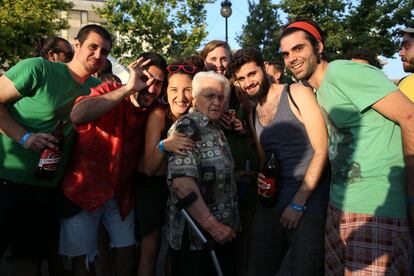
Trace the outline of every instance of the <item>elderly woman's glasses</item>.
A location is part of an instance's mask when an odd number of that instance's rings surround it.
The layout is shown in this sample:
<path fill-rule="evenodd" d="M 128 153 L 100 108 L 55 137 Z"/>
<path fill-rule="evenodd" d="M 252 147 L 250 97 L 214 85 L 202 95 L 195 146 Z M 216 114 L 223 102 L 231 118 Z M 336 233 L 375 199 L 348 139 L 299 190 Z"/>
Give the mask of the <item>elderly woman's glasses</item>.
<path fill-rule="evenodd" d="M 174 64 L 167 66 L 167 71 L 170 73 L 176 73 L 180 71 L 180 70 L 184 72 L 189 74 L 193 74 L 196 73 L 197 69 L 195 66 L 184 64 Z"/>
<path fill-rule="evenodd" d="M 209 92 L 205 93 L 200 93 L 200 95 L 204 97 L 208 102 L 211 102 L 215 100 L 216 98 L 219 102 L 223 102 L 225 99 L 224 95 L 215 94 L 214 92 Z"/>

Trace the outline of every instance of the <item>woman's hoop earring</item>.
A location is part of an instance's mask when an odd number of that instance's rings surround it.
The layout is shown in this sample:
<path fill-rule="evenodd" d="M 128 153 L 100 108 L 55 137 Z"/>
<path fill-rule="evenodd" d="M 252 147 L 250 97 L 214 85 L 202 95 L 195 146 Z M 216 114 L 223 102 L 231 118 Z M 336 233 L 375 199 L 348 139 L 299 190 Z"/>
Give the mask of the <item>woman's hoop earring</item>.
<path fill-rule="evenodd" d="M 166 95 L 163 95 L 161 98 L 162 103 L 166 105 L 168 105 L 168 99 Z"/>

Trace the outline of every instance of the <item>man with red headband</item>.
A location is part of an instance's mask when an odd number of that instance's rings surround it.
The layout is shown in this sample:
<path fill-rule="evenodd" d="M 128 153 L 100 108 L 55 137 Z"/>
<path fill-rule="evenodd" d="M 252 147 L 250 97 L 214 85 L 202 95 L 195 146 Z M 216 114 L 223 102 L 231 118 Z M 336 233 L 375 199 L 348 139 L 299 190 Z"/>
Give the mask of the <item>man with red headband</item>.
<path fill-rule="evenodd" d="M 325 246 L 325 275 L 348 275 L 356 273 L 360 275 L 407 275 L 410 270 L 412 245 L 407 217 L 413 219 L 414 213 L 414 106 L 381 71 L 369 65 L 343 60 L 338 60 L 328 63 L 325 54 L 324 35 L 315 22 L 304 20 L 288 24 L 282 31 L 280 45 L 286 66 L 294 75 L 296 79 L 306 82 L 316 90 L 317 99 L 322 109 L 329 132 L 329 155 L 332 167 L 331 193 L 326 227 Z"/>

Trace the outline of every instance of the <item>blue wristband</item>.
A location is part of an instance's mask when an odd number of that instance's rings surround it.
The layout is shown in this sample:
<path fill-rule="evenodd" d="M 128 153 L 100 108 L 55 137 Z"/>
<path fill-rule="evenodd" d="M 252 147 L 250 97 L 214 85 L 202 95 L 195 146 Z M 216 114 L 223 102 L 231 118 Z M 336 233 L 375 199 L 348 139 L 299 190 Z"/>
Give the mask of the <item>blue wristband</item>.
<path fill-rule="evenodd" d="M 300 205 L 292 201 L 290 204 L 290 207 L 294 210 L 300 212 L 302 212 L 306 210 L 306 206 L 304 205 Z"/>
<path fill-rule="evenodd" d="M 409 198 L 408 196 L 408 204 L 410 205 L 414 205 L 414 196 L 410 196 Z"/>
<path fill-rule="evenodd" d="M 158 145 L 159 150 L 162 152 L 164 152 L 165 148 L 164 150 L 164 140 L 161 140 Z"/>
<path fill-rule="evenodd" d="M 23 146 L 28 139 L 32 134 L 31 132 L 27 132 L 20 138 L 19 143 L 19 144 Z"/>

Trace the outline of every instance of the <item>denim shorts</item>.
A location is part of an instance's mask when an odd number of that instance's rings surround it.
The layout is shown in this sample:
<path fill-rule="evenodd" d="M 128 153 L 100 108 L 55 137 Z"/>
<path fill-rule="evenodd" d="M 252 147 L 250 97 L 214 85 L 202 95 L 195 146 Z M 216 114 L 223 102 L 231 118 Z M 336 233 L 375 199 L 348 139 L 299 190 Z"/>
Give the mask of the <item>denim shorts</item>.
<path fill-rule="evenodd" d="M 61 220 L 59 243 L 59 254 L 71 257 L 86 255 L 86 260 L 92 264 L 98 252 L 97 246 L 98 230 L 99 223 L 102 222 L 108 233 L 110 238 L 110 247 L 113 248 L 125 247 L 135 245 L 135 232 L 134 211 L 132 210 L 127 217 L 122 221 L 117 204 L 115 199 L 111 198 L 98 209 L 92 212 L 83 210 L 78 214 L 69 218 Z"/>

